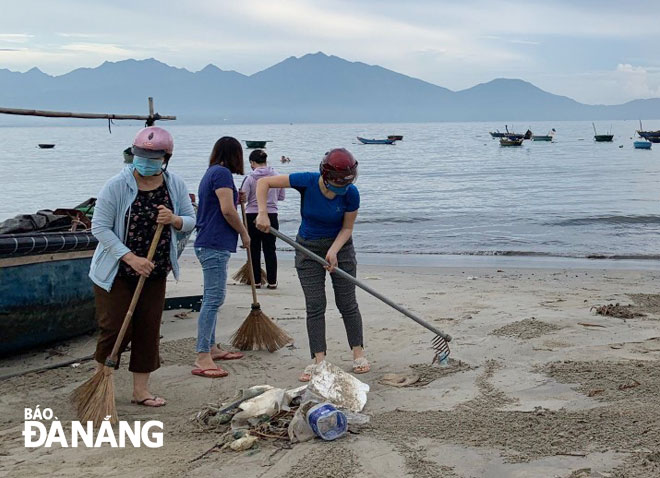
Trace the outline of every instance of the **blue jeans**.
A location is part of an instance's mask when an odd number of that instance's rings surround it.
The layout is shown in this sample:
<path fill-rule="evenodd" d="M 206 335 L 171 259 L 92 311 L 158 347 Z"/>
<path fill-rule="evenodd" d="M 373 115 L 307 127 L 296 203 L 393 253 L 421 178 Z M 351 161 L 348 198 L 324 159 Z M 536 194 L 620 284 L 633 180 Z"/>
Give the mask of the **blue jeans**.
<path fill-rule="evenodd" d="M 200 353 L 209 353 L 211 349 L 216 344 L 215 333 L 218 309 L 225 302 L 228 264 L 231 255 L 230 251 L 199 247 L 195 247 L 195 252 L 202 266 L 204 281 L 203 301 L 198 320 L 198 333 L 196 351 Z"/>

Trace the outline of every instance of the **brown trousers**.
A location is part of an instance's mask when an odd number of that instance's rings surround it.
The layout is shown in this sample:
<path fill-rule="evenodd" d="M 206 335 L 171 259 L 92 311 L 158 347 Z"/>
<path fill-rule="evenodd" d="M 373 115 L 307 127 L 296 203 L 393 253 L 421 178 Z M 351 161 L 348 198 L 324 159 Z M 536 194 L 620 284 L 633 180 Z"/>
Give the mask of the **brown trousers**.
<path fill-rule="evenodd" d="M 137 373 L 151 373 L 160 367 L 159 345 L 161 320 L 165 299 L 166 277 L 146 279 L 132 318 L 120 348 L 117 363 L 118 368 L 120 356 L 130 341 L 131 349 L 129 367 L 129 371 Z M 133 296 L 138 280 L 117 275 L 109 293 L 94 284 L 96 312 L 100 332 L 95 355 L 96 362 L 104 363 L 106 359 L 111 353 Z"/>

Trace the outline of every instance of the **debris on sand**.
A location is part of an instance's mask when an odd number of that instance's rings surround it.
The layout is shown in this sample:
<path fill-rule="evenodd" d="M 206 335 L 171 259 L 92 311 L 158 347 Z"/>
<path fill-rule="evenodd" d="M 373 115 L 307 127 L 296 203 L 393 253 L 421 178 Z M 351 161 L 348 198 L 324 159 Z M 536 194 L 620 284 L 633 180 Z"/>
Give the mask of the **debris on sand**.
<path fill-rule="evenodd" d="M 614 304 L 610 304 L 599 306 L 594 306 L 589 310 L 594 310 L 596 314 L 604 316 L 609 316 L 617 318 L 628 319 L 638 317 L 643 317 L 646 315 L 639 312 L 635 312 L 632 305 L 623 306 L 618 303 Z"/>
<path fill-rule="evenodd" d="M 508 324 L 495 330 L 489 334 L 492 335 L 508 337 L 512 337 L 524 340 L 532 339 L 561 329 L 559 326 L 542 321 L 532 317 L 533 318 L 526 319 Z"/>

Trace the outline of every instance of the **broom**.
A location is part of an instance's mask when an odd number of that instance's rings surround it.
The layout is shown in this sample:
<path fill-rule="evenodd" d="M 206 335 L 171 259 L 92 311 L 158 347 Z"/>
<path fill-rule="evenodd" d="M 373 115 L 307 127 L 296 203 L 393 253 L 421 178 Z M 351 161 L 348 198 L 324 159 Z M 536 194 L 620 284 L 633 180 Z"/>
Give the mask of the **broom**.
<path fill-rule="evenodd" d="M 241 284 L 250 285 L 250 272 L 247 270 L 251 267 L 247 261 L 232 277 L 233 280 Z M 266 276 L 266 272 L 262 267 L 261 272 L 262 278 Z"/>
<path fill-rule="evenodd" d="M 129 307 L 111 353 L 106 359 L 104 366 L 97 371 L 94 376 L 73 391 L 72 400 L 79 419 L 83 423 L 89 421 L 93 422 L 95 426 L 99 426 L 104 419 L 109 419 L 110 423 L 115 424 L 118 420 L 115 403 L 115 395 L 113 377 L 113 370 L 117 363 L 118 352 L 130 322 L 145 282 L 146 277 L 140 276 Z M 163 229 L 163 224 L 158 224 L 147 255 L 147 260 L 152 261 Z"/>
<path fill-rule="evenodd" d="M 252 302 L 251 311 L 248 316 L 240 327 L 232 337 L 231 345 L 240 350 L 266 350 L 273 352 L 292 342 L 292 338 L 272 320 L 262 312 L 259 304 L 257 298 L 250 248 L 247 246 L 247 265 L 248 273 L 252 290 Z M 245 208 L 244 203 L 241 203 L 242 214 L 244 223 L 246 222 Z"/>

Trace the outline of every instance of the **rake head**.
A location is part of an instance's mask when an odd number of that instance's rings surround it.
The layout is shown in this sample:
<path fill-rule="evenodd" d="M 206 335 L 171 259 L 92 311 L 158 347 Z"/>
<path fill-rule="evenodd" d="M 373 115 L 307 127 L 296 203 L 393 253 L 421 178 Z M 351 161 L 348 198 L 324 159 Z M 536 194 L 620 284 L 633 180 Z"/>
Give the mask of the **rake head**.
<path fill-rule="evenodd" d="M 432 348 L 435 352 L 435 354 L 432 363 L 433 365 L 436 361 L 440 364 L 450 356 L 450 350 L 448 342 L 443 336 L 437 335 L 432 341 Z"/>

